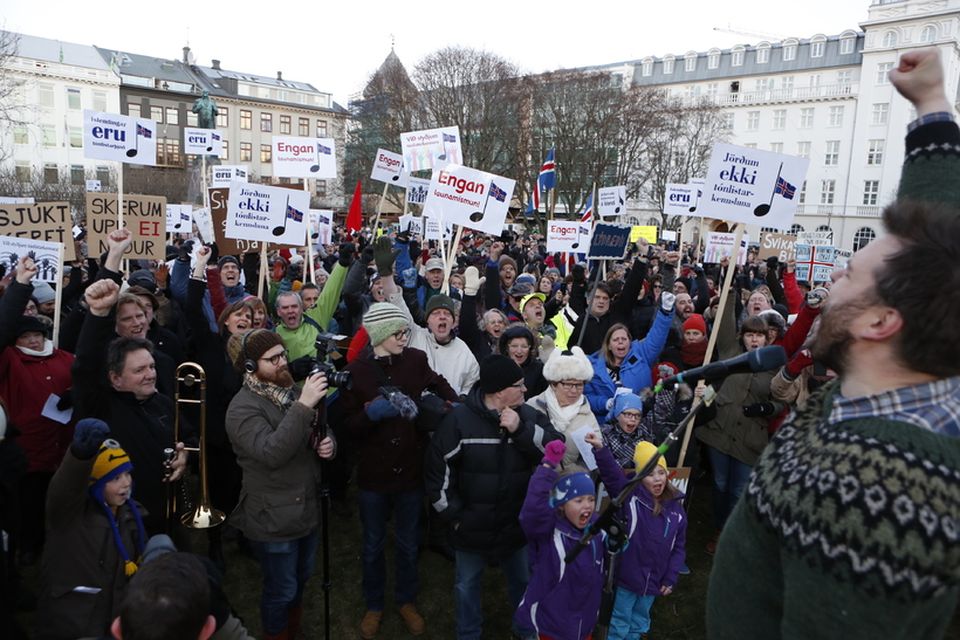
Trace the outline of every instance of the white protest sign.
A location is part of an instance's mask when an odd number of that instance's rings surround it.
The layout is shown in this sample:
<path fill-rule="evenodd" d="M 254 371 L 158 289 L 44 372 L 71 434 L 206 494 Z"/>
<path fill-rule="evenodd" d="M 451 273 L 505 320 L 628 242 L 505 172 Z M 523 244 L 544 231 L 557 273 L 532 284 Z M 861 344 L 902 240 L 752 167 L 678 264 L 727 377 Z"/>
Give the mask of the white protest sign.
<path fill-rule="evenodd" d="M 565 252 L 588 253 L 590 246 L 591 227 L 589 223 L 585 224 L 575 221 L 549 220 L 547 230 L 547 249 L 548 253 Z"/>
<path fill-rule="evenodd" d="M 401 187 L 406 188 L 408 176 L 404 169 L 402 156 L 384 149 L 378 149 L 375 158 L 371 174 L 371 179 Z"/>
<path fill-rule="evenodd" d="M 314 178 L 325 179 L 337 177 L 335 140 L 330 138 L 293 137 L 287 136 L 273 136 L 272 153 L 273 175 L 279 177 Z"/>
<path fill-rule="evenodd" d="M 852 257 L 853 253 L 851 250 L 843 250 L 838 248 L 835 249 L 834 264 L 834 270 L 846 269 L 849 261 Z"/>
<path fill-rule="evenodd" d="M 248 167 L 245 165 L 221 165 L 212 167 L 212 175 L 211 188 L 228 188 L 232 182 L 247 182 L 249 175 Z"/>
<path fill-rule="evenodd" d="M 690 183 L 686 184 L 672 183 L 667 183 L 664 198 L 663 209 L 663 213 L 667 215 L 690 216 L 696 212 L 700 186 Z"/>
<path fill-rule="evenodd" d="M 796 191 L 803 183 L 809 163 L 808 159 L 722 143 L 716 143 L 713 148 L 702 199 L 700 205 L 710 217 L 730 221 L 761 225 L 778 229 L 789 229 L 793 221 L 797 204 Z"/>
<path fill-rule="evenodd" d="M 730 258 L 733 254 L 736 233 L 710 232 L 707 233 L 703 261 L 705 263 L 718 263 L 724 258 Z M 745 232 L 741 241 L 741 247 L 738 257 L 737 264 L 745 265 L 747 249 L 749 242 L 749 235 Z"/>
<path fill-rule="evenodd" d="M 254 240 L 302 247 L 305 243 L 307 221 L 306 214 L 309 208 L 310 193 L 304 191 L 254 184 L 235 182 L 230 185 L 227 211 L 225 237 L 233 239 Z"/>
<path fill-rule="evenodd" d="M 441 227 L 439 219 L 430 217 L 423 217 L 424 231 L 424 240 L 441 240 Z M 443 240 L 449 240 L 452 235 L 452 223 L 445 223 L 443 226 Z"/>
<path fill-rule="evenodd" d="M 217 242 L 216 241 L 212 215 L 208 208 L 198 208 L 192 212 L 193 220 L 204 242 L 208 244 Z"/>
<path fill-rule="evenodd" d="M 153 120 L 100 112 L 85 109 L 83 136 L 84 158 L 108 160 L 150 166 L 156 165 L 157 125 Z"/>
<path fill-rule="evenodd" d="M 223 139 L 221 134 L 215 130 L 211 129 L 184 127 L 184 153 L 190 155 L 213 155 L 217 156 L 221 155 Z"/>
<path fill-rule="evenodd" d="M 598 191 L 597 213 L 602 217 L 610 217 L 622 215 L 626 212 L 626 186 L 602 187 Z"/>
<path fill-rule="evenodd" d="M 166 204 L 166 233 L 190 233 L 192 230 L 192 205 L 188 205 Z"/>
<path fill-rule="evenodd" d="M 677 231 L 667 230 L 660 230 L 660 240 L 675 242 L 677 239 L 678 234 Z"/>
<path fill-rule="evenodd" d="M 102 185 L 100 180 L 93 179 L 85 180 L 86 186 L 85 190 L 89 192 L 100 192 L 102 189 Z"/>
<path fill-rule="evenodd" d="M 511 179 L 455 164 L 449 164 L 433 173 L 428 194 L 424 206 L 424 215 L 440 218 L 446 222 L 456 224 L 496 236 L 501 234 L 515 185 L 515 181 Z"/>
<path fill-rule="evenodd" d="M 829 245 L 810 245 L 797 242 L 795 246 L 796 254 L 796 267 L 795 271 L 797 280 L 813 283 L 819 283 L 829 281 L 834 270 L 835 248 Z"/>
<path fill-rule="evenodd" d="M 402 158 L 405 170 L 410 173 L 423 170 L 432 169 L 436 165 L 451 163 L 458 165 L 462 164 L 462 151 L 459 130 L 457 126 L 401 133 Z"/>
<path fill-rule="evenodd" d="M 31 256 L 36 264 L 38 270 L 34 281 L 57 283 L 61 272 L 60 255 L 62 243 L 37 240 L 22 237 L 0 236 L 0 263 L 6 267 L 6 273 L 12 273 L 21 257 L 26 256 Z"/>
<path fill-rule="evenodd" d="M 426 200 L 430 185 L 430 180 L 422 179 L 413 177 L 409 177 L 406 189 L 406 196 L 408 204 L 417 204 L 422 206 Z"/>
<path fill-rule="evenodd" d="M 804 231 L 796 233 L 796 242 L 800 244 L 804 244 L 816 246 L 831 245 L 833 244 L 833 231 L 814 231 L 808 232 Z"/>
<path fill-rule="evenodd" d="M 309 220 L 310 238 L 314 245 L 325 245 L 330 244 L 332 231 L 333 210 L 329 210 L 309 209 Z"/>
<path fill-rule="evenodd" d="M 408 232 L 412 235 L 423 236 L 424 232 L 423 224 L 424 218 L 408 214 L 406 215 L 402 215 L 399 219 L 399 232 Z"/>

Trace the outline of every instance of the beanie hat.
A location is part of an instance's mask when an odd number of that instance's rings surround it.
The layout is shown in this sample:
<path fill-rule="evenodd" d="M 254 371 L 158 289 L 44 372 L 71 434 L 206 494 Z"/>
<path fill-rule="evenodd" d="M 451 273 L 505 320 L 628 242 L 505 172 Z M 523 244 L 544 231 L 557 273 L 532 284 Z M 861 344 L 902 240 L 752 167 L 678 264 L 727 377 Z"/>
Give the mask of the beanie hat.
<path fill-rule="evenodd" d="M 535 357 L 536 340 L 531 330 L 525 324 L 517 323 L 506 328 L 501 335 L 498 344 L 500 353 L 506 355 L 508 352 L 508 345 L 513 339 L 521 338 L 527 341 L 531 349 L 530 358 Z"/>
<path fill-rule="evenodd" d="M 699 331 L 706 336 L 707 332 L 706 323 L 702 315 L 698 314 L 692 314 L 683 322 L 682 331 L 685 332 L 689 330 L 695 330 Z"/>
<path fill-rule="evenodd" d="M 47 327 L 45 323 L 39 318 L 35 316 L 22 316 L 17 319 L 15 334 L 18 338 L 25 333 L 32 332 L 39 332 L 46 335 Z"/>
<path fill-rule="evenodd" d="M 587 472 L 580 472 L 560 477 L 554 484 L 549 497 L 549 504 L 551 508 L 556 508 L 577 497 L 596 494 L 596 489 L 593 481 Z"/>
<path fill-rule="evenodd" d="M 99 484 L 103 485 L 124 472 L 131 472 L 133 467 L 128 454 L 124 451 L 116 440 L 108 439 L 101 446 L 90 472 L 89 485 Z"/>
<path fill-rule="evenodd" d="M 371 305 L 362 319 L 362 325 L 369 337 L 371 346 L 375 346 L 380 344 L 393 334 L 409 327 L 409 322 L 407 318 L 397 306 L 386 302 L 378 302 Z"/>
<path fill-rule="evenodd" d="M 284 345 L 282 338 L 274 332 L 264 329 L 256 329 L 240 334 L 235 334 L 228 340 L 227 350 L 234 367 L 239 371 L 244 371 L 244 362 L 248 360 L 259 361 L 265 352 L 277 345 Z"/>
<path fill-rule="evenodd" d="M 33 291 L 32 296 L 38 305 L 54 301 L 56 295 L 54 290 L 49 283 L 40 281 L 33 284 Z"/>
<path fill-rule="evenodd" d="M 434 311 L 440 309 L 448 310 L 452 317 L 456 315 L 455 310 L 455 304 L 452 298 L 446 295 L 440 294 L 431 296 L 426 305 L 425 314 L 427 318 Z"/>
<path fill-rule="evenodd" d="M 523 273 L 516 278 L 515 282 L 519 284 L 528 284 L 532 286 L 536 286 L 536 278 L 533 274 L 527 273 Z"/>
<path fill-rule="evenodd" d="M 226 255 L 219 258 L 217 264 L 218 270 L 222 270 L 222 269 L 227 263 L 232 263 L 240 269 L 240 263 L 238 259 L 234 256 L 230 255 Z"/>
<path fill-rule="evenodd" d="M 517 263 L 511 256 L 507 255 L 502 255 L 499 259 L 498 270 L 502 270 L 505 265 L 511 265 L 515 271 L 518 271 Z"/>
<path fill-rule="evenodd" d="M 125 472 L 131 472 L 133 467 L 129 457 L 116 440 L 108 439 L 103 442 L 90 472 L 88 492 L 101 507 L 109 521 L 114 542 L 124 563 L 125 576 L 131 577 L 137 570 L 137 565 L 122 540 L 113 510 L 106 502 L 104 496 L 104 487 L 111 480 Z M 130 509 L 137 526 L 136 558 L 141 557 L 146 539 L 146 535 L 140 512 L 132 498 L 128 498 L 126 504 Z"/>
<path fill-rule="evenodd" d="M 533 284 L 525 283 L 513 283 L 507 294 L 515 298 L 521 298 L 534 292 Z"/>
<path fill-rule="evenodd" d="M 483 360 L 480 365 L 479 380 L 480 389 L 483 393 L 492 394 L 503 390 L 522 380 L 524 376 L 523 371 L 513 360 L 506 356 L 498 354 L 492 354 Z"/>
<path fill-rule="evenodd" d="M 637 395 L 631 392 L 615 394 L 613 405 L 610 414 L 610 419 L 615 419 L 623 412 L 629 410 L 636 410 L 642 414 L 643 410 L 643 400 Z"/>
<path fill-rule="evenodd" d="M 594 375 L 593 367 L 580 347 L 575 346 L 570 350 L 555 349 L 548 359 L 543 368 L 543 375 L 548 382 L 557 382 L 565 380 L 572 380 L 589 381 Z"/>
<path fill-rule="evenodd" d="M 665 360 L 658 363 L 651 369 L 652 380 L 657 383 L 662 378 L 674 376 L 680 373 L 680 367 L 673 362 Z M 663 369 L 663 374 L 661 371 Z"/>
<path fill-rule="evenodd" d="M 136 271 L 135 271 L 128 277 L 127 281 L 130 287 L 139 286 L 151 293 L 156 293 L 157 285 L 155 275 L 150 271 L 146 269 L 141 269 Z"/>
<path fill-rule="evenodd" d="M 646 441 L 642 441 L 637 443 L 635 448 L 633 457 L 636 471 L 641 471 L 647 463 L 654 455 L 658 455 L 657 448 L 653 443 Z M 667 470 L 667 465 L 664 457 L 659 455 L 658 465 Z"/>
<path fill-rule="evenodd" d="M 778 331 L 783 332 L 785 328 L 785 319 L 779 312 L 773 309 L 768 309 L 758 313 L 757 317 L 765 321 L 769 328 L 776 328 Z"/>

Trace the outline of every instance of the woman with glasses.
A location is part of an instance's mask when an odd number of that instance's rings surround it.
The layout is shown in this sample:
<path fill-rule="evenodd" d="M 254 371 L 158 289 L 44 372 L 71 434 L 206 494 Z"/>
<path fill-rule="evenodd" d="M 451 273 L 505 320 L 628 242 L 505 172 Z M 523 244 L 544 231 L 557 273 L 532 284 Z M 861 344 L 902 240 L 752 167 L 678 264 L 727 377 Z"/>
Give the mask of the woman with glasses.
<path fill-rule="evenodd" d="M 575 441 L 583 441 L 586 432 L 593 432 L 600 436 L 600 428 L 584 395 L 584 384 L 593 377 L 593 368 L 581 348 L 575 346 L 569 351 L 554 350 L 544 366 L 543 373 L 549 385 L 543 392 L 527 401 L 528 404 L 547 416 L 554 429 L 563 435 L 568 445 L 563 460 L 563 465 L 584 464 Z"/>

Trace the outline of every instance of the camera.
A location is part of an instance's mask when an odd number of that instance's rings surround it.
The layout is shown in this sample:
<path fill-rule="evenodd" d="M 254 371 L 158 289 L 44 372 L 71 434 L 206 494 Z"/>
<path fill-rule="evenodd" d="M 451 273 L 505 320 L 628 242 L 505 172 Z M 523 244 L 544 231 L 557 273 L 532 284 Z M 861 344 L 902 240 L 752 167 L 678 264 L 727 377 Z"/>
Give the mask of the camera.
<path fill-rule="evenodd" d="M 313 358 L 313 365 L 307 377 L 321 373 L 325 375 L 329 385 L 348 390 L 352 388 L 352 380 L 350 372 L 346 371 L 337 371 L 333 366 Z"/>

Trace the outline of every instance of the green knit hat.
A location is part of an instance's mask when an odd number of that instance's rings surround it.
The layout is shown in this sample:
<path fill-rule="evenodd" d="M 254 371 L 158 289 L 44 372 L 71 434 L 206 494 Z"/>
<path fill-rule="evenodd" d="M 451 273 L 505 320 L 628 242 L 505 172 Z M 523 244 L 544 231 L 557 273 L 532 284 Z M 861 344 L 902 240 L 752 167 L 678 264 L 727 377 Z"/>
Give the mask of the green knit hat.
<path fill-rule="evenodd" d="M 406 317 L 397 306 L 386 302 L 379 302 L 371 305 L 363 317 L 362 324 L 368 335 L 372 346 L 380 344 L 393 334 L 409 327 L 409 323 Z"/>

